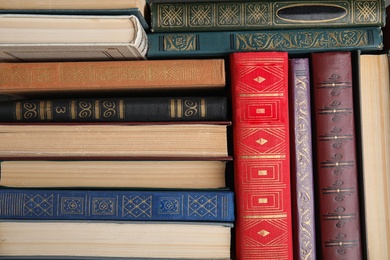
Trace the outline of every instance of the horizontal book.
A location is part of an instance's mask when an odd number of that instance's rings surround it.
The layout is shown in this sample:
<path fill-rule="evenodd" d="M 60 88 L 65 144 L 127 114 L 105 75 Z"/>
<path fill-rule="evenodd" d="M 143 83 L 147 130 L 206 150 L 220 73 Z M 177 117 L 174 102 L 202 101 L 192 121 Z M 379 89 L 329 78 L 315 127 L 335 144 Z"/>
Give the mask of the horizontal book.
<path fill-rule="evenodd" d="M 223 59 L 184 59 L 166 60 L 111 61 L 92 62 L 90 61 L 78 62 L 40 62 L 0 63 L 0 94 L 6 95 L 27 96 L 36 96 L 46 94 L 63 94 L 84 92 L 91 93 L 101 92 L 130 91 L 148 90 L 207 89 L 212 88 L 220 89 L 225 87 L 225 64 Z"/>
<path fill-rule="evenodd" d="M 146 33 L 136 16 L 121 16 L 61 15 L 45 15 L 1 14 L 0 19 L 0 61 L 58 61 L 62 60 L 67 61 L 100 60 L 122 60 L 145 59 L 148 43 Z"/>
<path fill-rule="evenodd" d="M 60 122 L 97 122 L 120 121 L 138 121 L 142 122 L 159 121 L 192 121 L 199 120 L 222 121 L 227 120 L 227 98 L 224 96 L 206 96 L 202 97 L 145 97 L 123 98 L 87 99 L 38 99 L 34 100 L 28 99 L 4 102 L 0 102 L 0 122 L 37 122 L 41 121 Z"/>
<path fill-rule="evenodd" d="M 226 56 L 231 53 L 237 52 L 258 51 L 287 51 L 291 53 L 319 52 L 326 50 L 379 50 L 383 48 L 383 35 L 380 27 L 358 27 L 356 28 L 290 29 L 282 30 L 245 31 L 211 32 L 180 32 L 176 33 L 172 32 L 148 34 L 149 43 L 148 58 L 184 57 L 198 57 L 202 56 L 211 57 Z"/>
<path fill-rule="evenodd" d="M 137 222 L 96 222 L 32 221 L 5 221 L 0 223 L 0 231 L 3 241 L 0 245 L 0 256 L 10 260 L 10 257 L 30 257 L 56 259 L 90 257 L 95 260 L 99 257 L 116 257 L 142 259 L 142 258 L 155 259 L 230 259 L 231 233 L 231 226 L 211 223 L 181 223 L 159 222 L 153 223 Z"/>
<path fill-rule="evenodd" d="M 34 0 L 24 1 L 26 0 L 6 1 L 2 0 L 0 3 L 0 13 L 37 14 L 52 14 L 83 15 L 116 15 L 120 14 L 125 15 L 133 15 L 137 17 L 145 30 L 150 28 L 146 20 L 149 19 L 149 10 L 145 0 L 113 0 L 109 2 L 102 0 L 85 0 L 81 2 L 76 0 L 64 1 L 65 0 L 47 1 Z"/>
<path fill-rule="evenodd" d="M 150 4 L 151 12 L 151 28 L 153 32 L 174 31 L 180 32 L 191 31 L 221 31 L 244 30 L 258 30 L 300 28 L 350 27 L 371 26 L 384 26 L 386 14 L 385 9 L 386 5 L 384 0 L 373 0 L 369 1 L 353 0 L 343 0 L 339 1 L 327 0 L 322 0 L 314 2 L 310 0 L 295 0 L 289 1 L 283 0 L 275 1 L 271 0 L 261 1 L 198 1 L 164 2 L 158 1 Z"/>
<path fill-rule="evenodd" d="M 24 188 L 72 188 L 149 188 L 190 189 L 215 189 L 224 188 L 227 186 L 225 174 L 228 174 L 226 167 L 230 161 L 202 160 L 192 161 L 123 161 L 119 160 L 101 161 L 44 161 L 38 160 L 28 161 L 21 160 L 17 161 L 4 161 L 0 163 L 0 186 Z"/>
<path fill-rule="evenodd" d="M 202 190 L 197 191 L 151 190 L 147 191 L 143 190 L 66 190 L 54 189 L 49 190 L 41 189 L 12 189 L 2 188 L 0 192 L 0 198 L 2 202 L 0 206 L 0 219 L 60 220 L 98 220 L 129 221 L 133 220 L 144 221 L 199 221 L 234 222 L 234 199 L 232 191 Z"/>
<path fill-rule="evenodd" d="M 19 124 L 13 123 L 0 125 L 0 159 L 24 158 L 42 158 L 73 159 L 78 160 L 90 158 L 101 159 L 107 158 L 130 159 L 146 159 L 150 158 L 159 159 L 174 159 L 179 158 L 186 159 L 195 158 L 199 159 L 206 158 L 216 159 L 228 157 L 227 142 L 227 123 L 195 123 L 190 124 L 179 123 L 173 124 L 122 124 L 118 123 L 106 124 L 64 124 Z"/>

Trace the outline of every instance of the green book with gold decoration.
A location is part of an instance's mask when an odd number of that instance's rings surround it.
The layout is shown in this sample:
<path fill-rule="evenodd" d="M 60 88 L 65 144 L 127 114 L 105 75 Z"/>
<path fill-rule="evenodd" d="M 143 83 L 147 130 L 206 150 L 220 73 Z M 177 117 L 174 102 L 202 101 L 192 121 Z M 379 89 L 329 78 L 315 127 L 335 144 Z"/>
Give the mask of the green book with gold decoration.
<path fill-rule="evenodd" d="M 219 31 L 242 30 L 292 29 L 305 28 L 350 27 L 371 26 L 384 26 L 385 22 L 385 0 L 321 0 L 315 2 L 311 0 L 292 0 L 288 1 L 284 0 L 242 1 L 199 1 L 169 2 L 151 1 L 150 5 L 151 11 L 151 28 L 152 32 L 183 31 Z"/>
<path fill-rule="evenodd" d="M 148 35 L 149 43 L 149 48 L 147 56 L 149 59 L 171 57 L 190 57 L 211 56 L 218 57 L 225 56 L 233 52 L 254 51 L 287 51 L 290 53 L 297 53 L 339 50 L 349 51 L 356 50 L 376 51 L 383 49 L 383 35 L 380 27 L 351 27 L 349 28 L 298 29 L 282 30 L 248 31 L 192 32 L 170 33 L 153 33 Z"/>

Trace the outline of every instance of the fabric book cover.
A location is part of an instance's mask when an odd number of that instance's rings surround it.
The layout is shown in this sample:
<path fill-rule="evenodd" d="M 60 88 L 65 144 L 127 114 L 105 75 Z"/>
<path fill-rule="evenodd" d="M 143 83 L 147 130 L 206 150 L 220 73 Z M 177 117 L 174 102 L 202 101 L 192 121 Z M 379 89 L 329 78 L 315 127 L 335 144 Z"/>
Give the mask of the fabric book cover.
<path fill-rule="evenodd" d="M 248 53 L 235 53 L 230 56 L 232 89 L 233 115 L 233 128 L 235 189 L 237 210 L 236 225 L 236 257 L 241 260 L 254 259 L 293 259 L 292 218 L 291 208 L 289 127 L 288 92 L 288 54 L 284 52 L 250 52 Z"/>

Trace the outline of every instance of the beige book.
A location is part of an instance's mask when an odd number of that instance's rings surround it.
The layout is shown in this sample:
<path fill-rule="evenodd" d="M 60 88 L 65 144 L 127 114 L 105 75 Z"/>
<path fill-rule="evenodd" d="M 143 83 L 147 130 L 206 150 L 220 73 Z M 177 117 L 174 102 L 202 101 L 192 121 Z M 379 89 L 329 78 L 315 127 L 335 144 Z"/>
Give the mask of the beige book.
<path fill-rule="evenodd" d="M 0 159 L 13 158 L 109 158 L 205 158 L 216 158 L 227 157 L 227 125 L 219 124 L 180 124 L 141 124 L 135 125 L 115 123 L 111 124 L 0 124 Z"/>
<path fill-rule="evenodd" d="M 44 161 L 36 160 L 34 161 L 4 161 L 0 163 L 0 185 L 9 187 L 28 188 L 53 187 L 57 188 L 82 187 L 105 188 L 175 188 L 198 189 L 223 188 L 226 186 L 225 177 L 226 161 L 110 161 Z"/>
<path fill-rule="evenodd" d="M 230 259 L 231 226 L 205 223 L 140 222 L 123 222 L 119 223 L 107 222 L 82 222 L 32 221 L 28 222 L 20 221 L 5 221 L 0 223 L 0 256 L 18 257 L 50 257 L 50 259 L 63 259 L 67 257 L 105 257 L 146 258 L 185 259 Z"/>
<path fill-rule="evenodd" d="M 373 55 L 369 55 L 365 54 L 360 56 L 360 97 L 361 131 L 362 158 L 365 216 L 365 224 L 368 255 L 368 259 L 372 260 L 383 259 L 390 259 L 390 94 L 389 71 L 389 63 L 387 54 Z"/>
<path fill-rule="evenodd" d="M 145 59 L 147 51 L 147 36 L 137 17 L 133 16 L 93 16 L 71 15 L 18 15 L 4 14 L 0 16 L 0 61 L 39 61 L 102 60 L 120 60 Z"/>
<path fill-rule="evenodd" d="M 53 1 L 51 0 L 11 0 L 13 1 L 5 0 L 0 0 L 0 10 L 81 10 L 92 10 L 109 9 L 120 9 L 139 8 L 143 15 L 146 7 L 146 0 L 109 0 L 111 1 L 103 0 L 58 0 Z"/>

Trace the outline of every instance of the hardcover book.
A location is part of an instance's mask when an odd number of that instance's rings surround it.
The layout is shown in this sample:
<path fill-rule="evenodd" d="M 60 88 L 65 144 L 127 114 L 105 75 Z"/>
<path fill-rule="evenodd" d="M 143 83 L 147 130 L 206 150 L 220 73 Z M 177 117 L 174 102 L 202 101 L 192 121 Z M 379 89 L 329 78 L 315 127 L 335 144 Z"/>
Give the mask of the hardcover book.
<path fill-rule="evenodd" d="M 383 48 L 383 35 L 380 27 L 356 27 L 354 28 L 344 27 L 342 28 L 294 29 L 274 30 L 248 31 L 228 31 L 206 32 L 176 32 L 154 33 L 148 34 L 149 44 L 149 49 L 147 55 L 148 59 L 171 57 L 197 57 L 201 56 L 210 57 L 226 56 L 231 53 L 235 52 L 256 51 L 287 51 L 291 53 L 315 52 L 328 50 L 379 50 Z"/>
<path fill-rule="evenodd" d="M 262 259 L 293 259 L 290 176 L 289 120 L 288 101 L 288 54 L 284 52 L 251 52 L 247 53 L 235 53 L 230 56 L 232 89 L 233 117 L 234 167 L 236 203 L 236 258 L 242 260 L 251 259 L 255 260 Z"/>
<path fill-rule="evenodd" d="M 196 259 L 212 259 L 225 260 L 230 259 L 231 233 L 231 227 L 228 223 L 170 222 L 137 222 L 83 221 L 10 221 L 0 221 L 0 233 L 3 241 L 0 245 L 0 256 L 4 259 L 96 259 Z"/>
<path fill-rule="evenodd" d="M 225 88 L 225 65 L 223 59 L 198 59 L 188 60 L 178 59 L 176 60 L 157 60 L 89 62 L 64 62 L 0 63 L 0 94 L 8 95 L 27 96 L 34 96 L 51 93 L 62 94 L 84 92 L 91 93 L 137 90 L 158 90 L 195 89 Z"/>
<path fill-rule="evenodd" d="M 316 259 L 315 205 L 314 186 L 313 176 L 312 131 L 310 85 L 310 70 L 308 58 L 294 58 L 289 60 L 290 113 L 291 135 L 291 181 L 293 213 L 294 255 L 294 259 L 300 260 L 307 259 Z"/>
<path fill-rule="evenodd" d="M 252 30 L 302 28 L 369 26 L 385 26 L 385 0 L 379 0 L 364 1 L 358 0 L 343 0 L 339 1 L 327 0 L 322 0 L 314 2 L 310 0 L 303 0 L 284 1 L 286 0 L 272 1 L 226 1 L 206 2 L 202 1 L 196 2 L 158 2 L 150 4 L 151 12 L 151 29 L 153 32 L 174 31 L 209 31 Z"/>
<path fill-rule="evenodd" d="M 76 0 L 63 1 L 63 0 L 50 1 L 30 0 L 29 1 L 23 0 L 16 0 L 14 1 L 0 0 L 0 13 L 13 14 L 44 14 L 51 15 L 49 14 L 72 15 L 132 15 L 136 16 L 146 31 L 149 30 L 149 26 L 147 22 L 149 19 L 149 9 L 145 0 L 112 0 L 109 2 L 102 0 L 85 0 L 81 2 Z"/>
<path fill-rule="evenodd" d="M 66 190 L 53 189 L 49 190 L 41 189 L 13 189 L 1 188 L 0 193 L 0 219 L 61 220 L 82 220 L 147 221 L 189 221 L 234 222 L 234 200 L 232 191 L 221 191 L 213 190 L 191 191 L 183 190 L 179 191 L 169 190 L 154 191 L 134 190 Z"/>
<path fill-rule="evenodd" d="M 118 60 L 145 59 L 147 50 L 148 43 L 146 33 L 136 16 L 124 16 L 58 15 L 44 15 L 2 14 L 0 17 L 0 61 L 7 62 L 11 61 L 16 62 L 49 61 Z"/>
<path fill-rule="evenodd" d="M 362 155 L 362 169 L 364 197 L 365 227 L 367 254 L 367 259 L 390 259 L 390 228 L 389 224 L 390 212 L 390 156 L 390 100 L 389 59 L 388 54 L 377 54 L 373 55 L 365 54 L 361 54 L 359 62 L 360 83 L 359 94 L 361 147 Z"/>
<path fill-rule="evenodd" d="M 86 123 L 75 124 L 69 123 L 54 124 L 50 123 L 29 124 L 5 123 L 0 125 L 0 156 L 1 160 L 34 158 L 49 159 L 49 158 L 78 160 L 85 159 L 102 159 L 106 158 L 115 159 L 146 159 L 150 158 L 163 160 L 165 158 L 172 160 L 180 158 L 185 160 L 207 158 L 220 159 L 228 157 L 227 138 L 227 129 L 229 122 L 212 122 L 206 123 L 202 122 L 186 123 L 178 122 L 174 124 L 160 123 L 145 124 L 113 123 L 90 124 Z"/>
<path fill-rule="evenodd" d="M 320 253 L 323 259 L 361 259 L 362 255 L 360 211 L 360 199 L 358 183 L 358 163 L 357 158 L 353 95 L 357 86 L 352 80 L 352 58 L 350 52 L 325 52 L 312 54 L 313 95 L 315 124 L 316 160 L 318 195 L 318 206 L 320 233 Z"/>
<path fill-rule="evenodd" d="M 0 122 L 37 122 L 41 121 L 56 122 L 98 122 L 121 121 L 133 122 L 170 121 L 226 121 L 228 112 L 227 109 L 227 98 L 223 96 L 185 97 L 148 97 L 117 98 L 97 99 L 49 99 L 51 100 L 39 99 L 33 100 L 29 99 L 0 102 Z"/>

